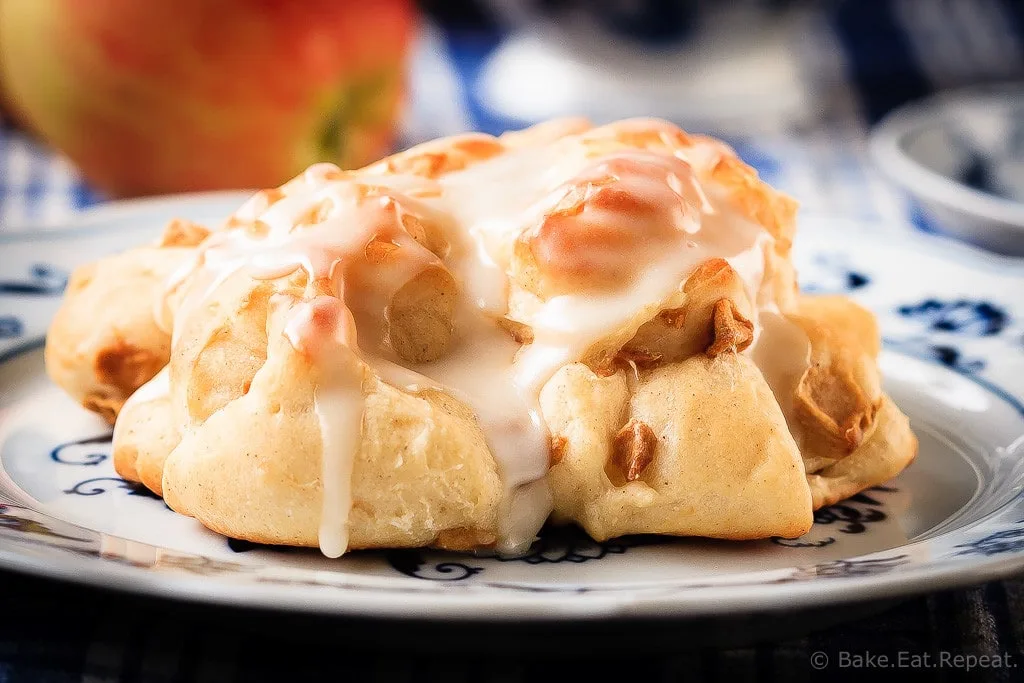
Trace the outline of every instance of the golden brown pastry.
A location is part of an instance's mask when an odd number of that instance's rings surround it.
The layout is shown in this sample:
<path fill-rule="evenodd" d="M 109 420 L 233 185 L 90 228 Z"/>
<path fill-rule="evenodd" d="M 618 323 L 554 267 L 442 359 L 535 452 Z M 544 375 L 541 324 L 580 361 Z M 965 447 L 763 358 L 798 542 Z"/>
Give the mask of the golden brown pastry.
<path fill-rule="evenodd" d="M 261 191 L 212 233 L 183 222 L 172 225 L 159 245 L 129 252 L 78 270 L 47 342 L 50 375 L 88 407 L 116 420 L 113 458 L 119 474 L 162 495 L 170 507 L 223 534 L 259 542 L 319 547 L 331 557 L 356 548 L 433 546 L 524 551 L 546 519 L 577 522 L 597 540 L 637 532 L 739 539 L 802 535 L 811 526 L 814 510 L 895 476 L 917 453 L 909 422 L 882 391 L 877 365 L 879 336 L 873 316 L 845 299 L 802 297 L 790 258 L 797 205 L 763 183 L 727 146 L 656 120 L 630 120 L 596 128 L 569 118 L 496 138 L 475 133 L 421 145 L 355 172 L 320 164 L 279 188 Z"/>
<path fill-rule="evenodd" d="M 125 400 L 168 363 L 171 341 L 169 333 L 159 328 L 154 318 L 153 307 L 163 293 L 165 282 L 191 256 L 195 247 L 209 234 L 206 229 L 187 221 L 176 220 L 169 223 L 157 245 L 133 249 L 77 268 L 70 279 L 62 306 L 50 326 L 45 352 L 46 366 L 51 378 L 84 406 L 98 413 L 112 423 Z"/>

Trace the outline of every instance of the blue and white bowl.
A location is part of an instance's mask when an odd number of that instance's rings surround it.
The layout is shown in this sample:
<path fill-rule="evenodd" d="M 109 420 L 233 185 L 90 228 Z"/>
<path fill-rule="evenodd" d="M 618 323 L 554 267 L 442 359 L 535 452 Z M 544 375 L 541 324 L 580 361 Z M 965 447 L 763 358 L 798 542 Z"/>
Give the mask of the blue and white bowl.
<path fill-rule="evenodd" d="M 897 109 L 877 125 L 871 136 L 871 154 L 880 171 L 909 194 L 919 205 L 930 226 L 939 231 L 1005 254 L 1024 255 L 1024 84 L 983 87 L 941 95 Z"/>

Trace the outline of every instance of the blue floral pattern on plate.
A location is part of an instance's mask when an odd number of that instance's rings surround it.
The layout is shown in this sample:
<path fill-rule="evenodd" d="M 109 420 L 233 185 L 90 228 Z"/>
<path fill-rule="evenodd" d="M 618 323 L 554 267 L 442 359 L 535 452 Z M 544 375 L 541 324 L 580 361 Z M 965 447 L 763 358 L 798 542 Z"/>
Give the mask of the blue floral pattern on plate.
<path fill-rule="evenodd" d="M 43 263 L 35 263 L 28 270 L 28 274 L 25 278 L 6 280 L 0 279 L 0 296 L 9 296 L 22 298 L 43 296 L 56 297 L 62 293 L 67 283 L 68 275 L 62 269 Z M 0 308 L 0 340 L 8 340 L 20 338 L 25 332 L 25 324 L 20 317 L 13 315 L 6 315 Z"/>
<path fill-rule="evenodd" d="M 0 316 L 0 339 L 9 339 L 19 337 L 24 333 L 24 326 L 20 319 L 14 316 Z"/>
<path fill-rule="evenodd" d="M 946 301 L 930 298 L 915 304 L 905 304 L 898 306 L 896 310 L 900 315 L 910 319 L 920 319 L 933 331 L 982 336 L 991 336 L 1000 334 L 1006 327 L 1009 321 L 1009 315 L 1005 309 L 990 302 L 979 300 L 959 299 L 952 301 Z"/>
<path fill-rule="evenodd" d="M 986 556 L 999 555 L 1005 553 L 1015 553 L 1024 551 L 1024 518 L 1016 522 L 1012 527 L 989 534 L 977 540 L 955 546 L 960 549 L 959 555 L 981 554 Z"/>
<path fill-rule="evenodd" d="M 58 267 L 44 263 L 36 263 L 29 268 L 27 277 L 16 280 L 0 280 L 0 294 L 7 294 L 27 296 L 55 296 L 62 293 L 67 283 L 68 277 L 67 273 Z"/>

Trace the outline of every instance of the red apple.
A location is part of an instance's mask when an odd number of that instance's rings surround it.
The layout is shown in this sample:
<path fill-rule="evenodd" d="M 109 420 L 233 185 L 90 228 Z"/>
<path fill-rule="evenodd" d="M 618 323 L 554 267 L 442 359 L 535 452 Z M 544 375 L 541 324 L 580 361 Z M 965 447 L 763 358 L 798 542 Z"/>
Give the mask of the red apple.
<path fill-rule="evenodd" d="M 279 184 L 313 162 L 327 160 L 349 167 L 364 164 L 388 151 L 402 94 L 404 63 L 415 13 L 410 0 L 0 0 L 0 76 L 8 106 L 27 124 L 76 163 L 90 183 L 112 195 L 123 196 L 210 189 L 263 187 Z"/>

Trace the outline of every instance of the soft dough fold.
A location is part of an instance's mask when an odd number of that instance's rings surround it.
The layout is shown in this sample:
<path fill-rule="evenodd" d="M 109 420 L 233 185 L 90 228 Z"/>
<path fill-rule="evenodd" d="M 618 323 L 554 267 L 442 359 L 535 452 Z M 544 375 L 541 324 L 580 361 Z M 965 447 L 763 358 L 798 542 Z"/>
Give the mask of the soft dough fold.
<path fill-rule="evenodd" d="M 581 364 L 565 367 L 545 389 L 542 398 L 546 416 L 562 455 L 549 474 L 556 494 L 556 515 L 579 522 L 593 538 L 601 540 L 625 534 L 659 533 L 741 539 L 776 535 L 794 537 L 805 533 L 813 523 L 811 502 L 800 454 L 769 388 L 754 365 L 744 356 L 730 354 L 716 358 L 696 356 L 640 373 L 631 389 L 626 370 L 601 378 Z M 621 464 L 650 447 L 649 461 L 634 481 L 627 481 Z"/>

